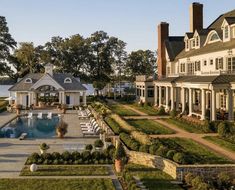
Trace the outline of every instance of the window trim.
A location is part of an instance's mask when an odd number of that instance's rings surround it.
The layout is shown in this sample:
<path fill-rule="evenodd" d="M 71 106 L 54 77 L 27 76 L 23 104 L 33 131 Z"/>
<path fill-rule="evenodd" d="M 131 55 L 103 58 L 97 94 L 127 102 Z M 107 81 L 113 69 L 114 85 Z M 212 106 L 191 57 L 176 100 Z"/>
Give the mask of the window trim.
<path fill-rule="evenodd" d="M 25 81 L 25 83 L 32 83 L 32 79 L 30 78 L 26 78 Z"/>
<path fill-rule="evenodd" d="M 64 80 L 64 83 L 72 83 L 72 81 L 70 77 L 66 77 Z"/>

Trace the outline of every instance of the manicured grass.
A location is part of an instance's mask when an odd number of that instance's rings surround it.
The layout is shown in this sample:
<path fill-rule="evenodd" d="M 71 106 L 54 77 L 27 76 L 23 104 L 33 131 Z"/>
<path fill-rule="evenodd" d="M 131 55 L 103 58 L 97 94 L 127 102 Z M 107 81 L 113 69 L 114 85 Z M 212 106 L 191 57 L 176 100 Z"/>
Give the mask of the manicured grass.
<path fill-rule="evenodd" d="M 76 190 L 80 189 L 85 190 L 94 190 L 92 189 L 101 190 L 115 190 L 111 179 L 0 179 L 0 190 Z"/>
<path fill-rule="evenodd" d="M 193 164 L 226 164 L 233 163 L 233 162 L 211 151 L 205 147 L 193 141 L 193 140 L 181 138 L 171 138 L 170 140 L 174 141 L 178 144 L 183 147 L 186 152 L 190 155 L 192 160 L 194 160 Z"/>
<path fill-rule="evenodd" d="M 106 117 L 105 120 L 106 122 L 110 127 L 116 135 L 120 133 L 121 132 L 121 128 L 119 124 L 113 119 L 110 117 Z"/>
<path fill-rule="evenodd" d="M 141 131 L 147 134 L 173 134 L 174 132 L 174 131 L 166 127 L 161 124 L 151 120 L 145 119 L 130 119 L 125 121 L 129 122 L 128 123 L 136 128 L 137 128 L 137 130 Z"/>
<path fill-rule="evenodd" d="M 140 106 L 135 103 L 133 104 L 128 105 L 138 110 L 147 114 L 151 116 L 151 115 L 155 116 L 153 115 L 158 115 L 158 110 L 151 106 L 145 106 L 147 105 L 143 106 Z"/>
<path fill-rule="evenodd" d="M 126 109 L 123 105 L 119 104 L 111 104 L 113 105 L 109 105 L 110 109 L 115 113 L 121 116 L 138 116 L 139 114 L 129 109 Z"/>
<path fill-rule="evenodd" d="M 38 170 L 35 172 L 30 172 L 29 167 L 30 166 L 24 166 L 20 174 L 22 176 L 87 176 L 91 175 L 95 176 L 104 175 L 110 175 L 106 166 L 86 166 L 68 165 L 40 165 L 39 167 L 38 165 Z"/>
<path fill-rule="evenodd" d="M 181 121 L 179 121 L 175 119 L 169 118 L 164 119 L 166 118 L 163 119 L 163 120 L 171 124 L 175 125 L 175 126 L 185 130 L 186 131 L 190 132 L 191 133 L 196 133 L 200 134 L 201 133 L 205 133 L 199 128 L 197 128 L 194 124 L 193 126 L 188 124 Z"/>
<path fill-rule="evenodd" d="M 224 148 L 231 151 L 235 152 L 235 144 L 231 143 L 232 142 L 226 141 L 227 140 L 221 138 L 217 136 L 207 136 L 203 138 L 211 142 Z"/>
<path fill-rule="evenodd" d="M 170 183 L 171 180 L 173 180 L 173 178 L 167 174 L 159 170 L 154 168 L 149 168 L 144 166 L 129 164 L 131 165 L 127 165 L 127 168 L 131 175 L 139 177 L 142 182 L 143 182 L 147 189 L 152 190 L 181 190 L 182 188 L 180 186 Z"/>

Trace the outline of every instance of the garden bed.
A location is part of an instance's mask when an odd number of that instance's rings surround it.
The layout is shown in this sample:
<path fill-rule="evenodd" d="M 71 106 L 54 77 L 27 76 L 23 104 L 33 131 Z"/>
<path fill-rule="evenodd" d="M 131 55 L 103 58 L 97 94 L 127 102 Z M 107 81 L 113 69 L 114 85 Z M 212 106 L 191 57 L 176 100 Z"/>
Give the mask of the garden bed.
<path fill-rule="evenodd" d="M 126 109 L 123 105 L 119 104 L 112 104 L 112 105 L 110 104 L 109 106 L 112 111 L 117 114 L 121 116 L 139 116 L 139 114 L 132 110 L 128 109 Z"/>
<path fill-rule="evenodd" d="M 112 130 L 115 134 L 116 135 L 118 135 L 122 130 L 120 126 L 114 119 L 110 117 L 106 117 L 105 120 L 105 121 L 107 124 Z"/>
<path fill-rule="evenodd" d="M 151 106 L 147 105 L 145 105 L 141 106 L 136 103 L 132 104 L 129 104 L 129 106 L 133 107 L 133 108 L 138 110 L 148 115 L 153 116 L 159 115 L 159 111 L 155 108 Z"/>
<path fill-rule="evenodd" d="M 111 179 L 100 179 L 96 178 L 98 179 L 0 179 L 0 189 L 7 190 L 5 189 L 12 190 L 20 190 L 18 189 L 27 190 L 35 189 L 46 190 L 67 190 L 65 189 L 74 190 L 80 189 L 85 190 L 91 190 L 95 189 L 100 190 L 115 190 L 114 186 Z"/>
<path fill-rule="evenodd" d="M 91 176 L 89 175 L 96 176 L 102 176 L 109 175 L 108 169 L 107 166 L 96 166 L 78 165 L 80 166 L 74 165 L 39 165 L 37 171 L 33 172 L 32 173 L 29 169 L 30 166 L 24 166 L 20 174 L 20 176 Z"/>
<path fill-rule="evenodd" d="M 211 142 L 224 148 L 231 151 L 235 152 L 235 144 L 232 143 L 224 139 L 217 136 L 205 136 L 207 137 L 202 137 L 205 139 Z"/>
<path fill-rule="evenodd" d="M 175 133 L 174 131 L 168 128 L 161 124 L 151 120 L 145 119 L 128 119 L 130 120 L 126 120 L 129 124 L 133 126 L 138 130 L 147 134 L 171 134 Z"/>

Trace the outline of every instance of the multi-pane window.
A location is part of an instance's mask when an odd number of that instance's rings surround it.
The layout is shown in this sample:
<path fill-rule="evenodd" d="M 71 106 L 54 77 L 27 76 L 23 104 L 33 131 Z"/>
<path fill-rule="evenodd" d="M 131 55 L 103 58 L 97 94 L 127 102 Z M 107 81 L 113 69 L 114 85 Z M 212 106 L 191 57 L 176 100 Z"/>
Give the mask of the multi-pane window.
<path fill-rule="evenodd" d="M 186 40 L 186 49 L 189 49 L 189 42 L 190 41 Z"/>
<path fill-rule="evenodd" d="M 148 92 L 146 93 L 148 93 L 148 97 L 154 97 L 154 87 L 153 86 L 149 86 L 148 88 Z"/>
<path fill-rule="evenodd" d="M 231 57 L 227 59 L 227 69 L 230 71 L 235 71 L 235 57 Z"/>
<path fill-rule="evenodd" d="M 196 40 L 196 45 L 198 48 L 199 44 L 199 37 L 197 35 Z"/>
<path fill-rule="evenodd" d="M 170 75 L 171 74 L 170 69 L 170 67 L 167 67 L 167 74 Z"/>
<path fill-rule="evenodd" d="M 191 44 L 192 42 L 192 48 L 196 47 L 195 46 L 195 40 L 192 40 Z"/>
<path fill-rule="evenodd" d="M 213 59 L 210 59 L 210 65 L 213 65 Z"/>
<path fill-rule="evenodd" d="M 216 70 L 223 69 L 223 58 L 216 58 L 215 62 L 216 60 Z"/>
<path fill-rule="evenodd" d="M 195 105 L 199 105 L 200 99 L 200 91 L 195 91 Z"/>
<path fill-rule="evenodd" d="M 226 108 L 226 98 L 227 100 L 226 96 L 227 95 L 221 94 L 220 97 L 220 107 L 222 108 Z"/>
<path fill-rule="evenodd" d="M 201 62 L 200 61 L 196 61 L 195 64 L 195 71 L 200 71 L 201 69 Z"/>
<path fill-rule="evenodd" d="M 229 27 L 227 25 L 224 29 L 224 37 L 226 40 L 229 36 Z"/>
<path fill-rule="evenodd" d="M 188 74 L 193 74 L 193 63 L 188 63 Z"/>
<path fill-rule="evenodd" d="M 207 61 L 205 59 L 204 61 L 204 66 L 208 65 L 207 64 Z"/>
<path fill-rule="evenodd" d="M 180 66 L 180 72 L 185 72 L 185 63 L 181 63 Z"/>
<path fill-rule="evenodd" d="M 145 90 L 142 90 L 142 97 L 145 97 Z"/>

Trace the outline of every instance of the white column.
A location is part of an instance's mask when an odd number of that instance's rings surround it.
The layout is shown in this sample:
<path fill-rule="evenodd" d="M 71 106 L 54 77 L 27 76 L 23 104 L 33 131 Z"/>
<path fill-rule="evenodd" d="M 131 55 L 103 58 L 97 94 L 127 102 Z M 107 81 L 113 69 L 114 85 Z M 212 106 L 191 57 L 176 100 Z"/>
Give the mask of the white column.
<path fill-rule="evenodd" d="M 78 93 L 78 105 L 80 105 L 80 97 L 81 93 L 79 91 Z"/>
<path fill-rule="evenodd" d="M 182 109 L 182 113 L 184 113 L 185 109 L 185 101 L 186 103 L 185 96 L 185 88 L 181 88 L 181 99 Z"/>
<path fill-rule="evenodd" d="M 179 89 L 177 88 L 175 88 L 175 92 L 176 96 L 175 94 L 176 98 L 176 109 L 178 112 L 179 106 Z"/>
<path fill-rule="evenodd" d="M 86 92 L 83 92 L 83 105 L 87 106 L 85 105 L 87 105 L 86 102 Z"/>
<path fill-rule="evenodd" d="M 169 102 L 169 88 L 167 85 L 166 87 L 165 99 L 166 105 L 166 109 L 169 109 L 169 104 L 168 106 Z"/>
<path fill-rule="evenodd" d="M 228 103 L 229 101 L 228 106 L 228 115 L 229 113 L 228 118 L 229 121 L 233 121 L 234 120 L 233 105 L 234 105 L 233 98 L 233 90 L 229 89 L 228 91 L 227 89 L 228 99 Z"/>
<path fill-rule="evenodd" d="M 212 121 L 216 120 L 216 91 L 214 90 L 212 90 L 211 95 L 211 119 Z"/>
<path fill-rule="evenodd" d="M 28 96 L 28 105 L 26 106 L 30 107 L 31 103 L 31 93 L 29 91 Z"/>
<path fill-rule="evenodd" d="M 192 114 L 192 103 L 193 105 L 192 98 L 192 93 L 193 89 L 189 88 L 189 103 L 188 101 L 189 107 L 189 116 L 193 115 Z"/>
<path fill-rule="evenodd" d="M 201 120 L 205 120 L 206 107 L 205 98 L 205 89 L 201 89 L 201 112 L 202 110 Z"/>
<path fill-rule="evenodd" d="M 155 96 L 154 103 L 156 107 L 158 103 L 158 101 L 157 103 L 158 99 L 158 87 L 156 85 L 154 89 L 155 89 L 154 98 Z"/>
<path fill-rule="evenodd" d="M 62 104 L 65 104 L 65 92 L 62 92 Z"/>
<path fill-rule="evenodd" d="M 159 107 L 163 106 L 162 105 L 162 88 L 163 87 L 159 86 Z"/>
<path fill-rule="evenodd" d="M 174 108 L 174 87 L 172 85 L 171 90 L 171 94 L 170 92 L 171 100 L 171 110 L 175 109 Z"/>

